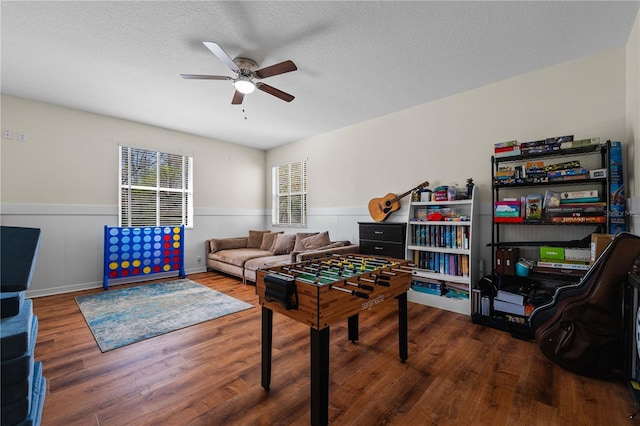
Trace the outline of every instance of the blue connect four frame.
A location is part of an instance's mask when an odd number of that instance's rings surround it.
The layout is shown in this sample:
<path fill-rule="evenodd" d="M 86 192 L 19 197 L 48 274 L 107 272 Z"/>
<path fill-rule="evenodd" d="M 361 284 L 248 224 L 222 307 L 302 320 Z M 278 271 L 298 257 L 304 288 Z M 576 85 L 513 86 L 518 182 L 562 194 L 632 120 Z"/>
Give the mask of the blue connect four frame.
<path fill-rule="evenodd" d="M 113 227 L 105 226 L 104 241 L 104 262 L 103 289 L 108 290 L 109 279 L 132 278 L 150 276 L 154 274 L 176 271 L 180 277 L 185 277 L 184 262 L 184 226 L 139 227 Z"/>

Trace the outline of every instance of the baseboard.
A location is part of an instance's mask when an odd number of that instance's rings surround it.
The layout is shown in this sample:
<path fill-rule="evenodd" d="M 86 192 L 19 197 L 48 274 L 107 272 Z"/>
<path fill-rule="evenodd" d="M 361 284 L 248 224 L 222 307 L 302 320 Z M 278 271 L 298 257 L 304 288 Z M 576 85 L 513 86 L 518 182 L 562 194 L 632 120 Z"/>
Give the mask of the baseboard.
<path fill-rule="evenodd" d="M 100 288 L 104 287 L 102 281 L 98 282 L 83 283 L 52 288 L 32 290 L 27 290 L 26 295 L 27 298 L 35 298 L 55 295 Z M 109 288 L 124 284 L 130 284 L 166 278 L 180 278 L 173 272 L 155 274 L 148 277 L 140 277 L 137 279 L 113 280 L 109 282 Z M 198 268 L 192 268 L 185 271 L 186 276 L 198 273 L 207 272 L 206 267 L 200 267 Z"/>

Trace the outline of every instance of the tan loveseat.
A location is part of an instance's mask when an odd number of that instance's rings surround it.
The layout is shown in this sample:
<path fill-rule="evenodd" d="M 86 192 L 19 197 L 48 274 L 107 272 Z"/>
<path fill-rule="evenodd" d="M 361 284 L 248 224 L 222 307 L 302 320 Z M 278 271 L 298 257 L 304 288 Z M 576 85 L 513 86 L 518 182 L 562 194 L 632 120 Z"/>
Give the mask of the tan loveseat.
<path fill-rule="evenodd" d="M 249 236 L 232 238 L 212 239 L 206 241 L 207 263 L 207 268 L 242 278 L 244 282 L 256 282 L 256 271 L 261 268 L 303 261 L 307 259 L 335 254 L 356 253 L 358 250 L 358 246 L 347 241 L 331 241 L 327 232 L 286 234 L 282 232 L 260 231 L 249 231 Z"/>

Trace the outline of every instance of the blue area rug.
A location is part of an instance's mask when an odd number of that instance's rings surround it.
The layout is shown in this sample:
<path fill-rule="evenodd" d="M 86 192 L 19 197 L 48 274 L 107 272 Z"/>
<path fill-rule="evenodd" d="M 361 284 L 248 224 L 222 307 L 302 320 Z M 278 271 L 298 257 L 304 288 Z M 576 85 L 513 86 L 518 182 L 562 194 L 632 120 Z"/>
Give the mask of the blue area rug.
<path fill-rule="evenodd" d="M 76 297 L 76 301 L 102 352 L 104 352 L 193 325 L 250 308 L 252 305 L 187 279 L 143 285 L 116 290 L 111 290 L 91 295 Z"/>

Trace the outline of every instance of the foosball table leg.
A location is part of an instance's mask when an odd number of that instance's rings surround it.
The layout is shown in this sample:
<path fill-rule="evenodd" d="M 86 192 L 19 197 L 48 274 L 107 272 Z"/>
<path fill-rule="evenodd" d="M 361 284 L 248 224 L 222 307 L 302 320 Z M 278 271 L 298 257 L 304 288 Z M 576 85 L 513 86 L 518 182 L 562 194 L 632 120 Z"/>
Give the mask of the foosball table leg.
<path fill-rule="evenodd" d="M 269 391 L 270 385 L 272 362 L 272 340 L 273 318 L 273 311 L 263 306 L 262 311 L 262 362 L 261 371 L 262 375 L 261 380 L 262 387 L 267 391 Z"/>
<path fill-rule="evenodd" d="M 329 337 L 330 328 L 327 327 L 321 330 L 310 328 L 311 340 L 311 422 L 311 426 L 326 426 L 328 422 L 329 388 Z"/>
<path fill-rule="evenodd" d="M 348 317 L 348 339 L 352 342 L 354 343 L 359 340 L 359 316 L 360 315 L 356 314 L 355 315 Z"/>
<path fill-rule="evenodd" d="M 407 297 L 407 293 L 403 293 L 395 297 L 398 299 L 398 314 L 399 348 L 399 354 L 402 364 L 408 359 L 408 314 Z"/>

